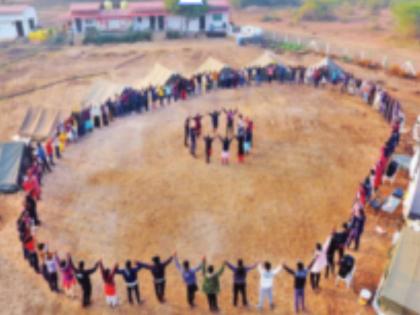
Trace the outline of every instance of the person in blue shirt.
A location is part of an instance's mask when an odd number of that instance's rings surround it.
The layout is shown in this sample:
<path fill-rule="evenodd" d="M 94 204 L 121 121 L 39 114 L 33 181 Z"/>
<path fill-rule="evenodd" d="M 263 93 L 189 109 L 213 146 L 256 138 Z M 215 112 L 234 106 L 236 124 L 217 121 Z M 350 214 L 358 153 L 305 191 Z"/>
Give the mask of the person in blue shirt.
<path fill-rule="evenodd" d="M 233 304 L 236 308 L 238 300 L 239 293 L 242 297 L 242 302 L 243 306 L 247 307 L 248 306 L 246 286 L 246 279 L 248 272 L 257 267 L 257 263 L 251 266 L 245 266 L 242 259 L 238 259 L 237 266 L 235 266 L 227 261 L 225 262 L 228 268 L 232 271 L 234 276 L 233 279 Z"/>
<path fill-rule="evenodd" d="M 145 268 L 145 265 L 139 262 L 137 263 L 135 267 L 133 267 L 131 261 L 127 260 L 124 269 L 117 269 L 115 274 L 119 274 L 123 277 L 127 287 L 127 293 L 128 299 L 130 304 L 133 304 L 133 300 L 132 295 L 134 294 L 138 304 L 142 303 L 141 302 L 138 281 L 138 277 L 137 275 L 140 270 L 140 269 Z"/>
<path fill-rule="evenodd" d="M 294 293 L 295 301 L 295 312 L 299 314 L 299 310 L 305 311 L 305 304 L 304 291 L 306 283 L 306 280 L 308 272 L 312 267 L 314 261 L 312 261 L 306 269 L 302 262 L 298 262 L 296 271 L 290 268 L 286 264 L 282 264 L 285 271 L 294 276 L 294 287 L 295 295 Z"/>
<path fill-rule="evenodd" d="M 176 254 L 175 254 L 174 258 L 176 267 L 178 269 L 182 276 L 187 288 L 187 301 L 191 308 L 195 307 L 195 294 L 198 289 L 196 277 L 196 273 L 201 269 L 205 258 L 203 258 L 203 261 L 195 268 L 190 268 L 190 264 L 188 260 L 185 260 L 182 265 L 183 266 L 180 265 L 179 260 Z"/>
<path fill-rule="evenodd" d="M 44 172 L 47 170 L 52 173 L 52 169 L 51 169 L 47 159 L 47 155 L 42 145 L 38 141 L 37 145 L 37 149 L 36 152 L 38 157 L 40 161 Z"/>

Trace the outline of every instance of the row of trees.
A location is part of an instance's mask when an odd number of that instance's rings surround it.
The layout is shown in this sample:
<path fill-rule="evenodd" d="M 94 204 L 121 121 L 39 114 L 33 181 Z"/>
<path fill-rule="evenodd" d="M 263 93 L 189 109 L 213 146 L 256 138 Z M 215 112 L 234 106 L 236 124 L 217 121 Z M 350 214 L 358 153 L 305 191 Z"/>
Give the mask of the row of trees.
<path fill-rule="evenodd" d="M 396 19 L 399 31 L 403 34 L 407 36 L 415 37 L 420 38 L 420 0 L 400 0 L 395 2 L 392 7 L 393 14 Z"/>
<path fill-rule="evenodd" d="M 253 6 L 297 6 L 301 4 L 303 0 L 231 0 L 231 2 L 235 7 L 244 8 L 242 7 Z"/>
<path fill-rule="evenodd" d="M 305 0 L 297 11 L 297 18 L 300 20 L 333 20 L 339 16 L 338 10 L 346 5 L 349 6 L 357 6 L 368 9 L 372 14 L 376 14 L 380 10 L 384 8 L 390 8 L 397 23 L 397 28 L 400 33 L 409 36 L 414 36 L 420 38 L 420 0 Z"/>

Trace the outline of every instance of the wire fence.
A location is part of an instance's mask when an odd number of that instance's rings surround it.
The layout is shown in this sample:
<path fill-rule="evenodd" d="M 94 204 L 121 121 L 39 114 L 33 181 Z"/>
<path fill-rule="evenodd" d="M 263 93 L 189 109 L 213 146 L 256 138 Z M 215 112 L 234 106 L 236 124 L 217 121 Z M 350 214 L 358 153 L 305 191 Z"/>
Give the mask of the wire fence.
<path fill-rule="evenodd" d="M 408 76 L 415 77 L 419 76 L 420 74 L 413 61 L 403 56 L 388 53 L 383 51 L 379 52 L 372 49 L 353 47 L 352 48 L 346 47 L 329 42 L 321 40 L 318 38 L 307 36 L 301 36 L 289 34 L 284 34 L 276 32 L 263 31 L 263 46 L 273 48 L 289 45 L 293 45 L 298 49 L 305 51 L 334 57 L 344 61 L 357 62 L 368 67 L 377 69 L 381 68 L 385 70 L 389 70 L 393 68 L 399 68 L 402 72 Z"/>

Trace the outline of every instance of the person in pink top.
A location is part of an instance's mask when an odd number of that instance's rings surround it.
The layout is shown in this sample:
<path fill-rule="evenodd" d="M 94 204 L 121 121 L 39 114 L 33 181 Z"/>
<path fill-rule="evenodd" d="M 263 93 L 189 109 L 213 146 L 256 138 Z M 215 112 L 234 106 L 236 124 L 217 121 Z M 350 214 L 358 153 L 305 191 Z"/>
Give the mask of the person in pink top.
<path fill-rule="evenodd" d="M 327 238 L 327 239 L 323 245 L 319 243 L 316 244 L 316 247 L 313 260 L 313 263 L 310 269 L 310 280 L 311 286 L 314 291 L 318 291 L 320 288 L 319 283 L 320 285 L 321 273 L 324 270 L 328 264 L 327 257 L 327 251 L 330 245 L 331 240 L 331 236 Z"/>
<path fill-rule="evenodd" d="M 74 275 L 73 269 L 70 262 L 70 256 L 68 253 L 66 259 L 60 260 L 60 259 L 57 253 L 56 252 L 55 257 L 56 261 L 60 271 L 62 286 L 66 295 L 72 298 L 74 298 L 75 297 L 74 288 L 76 284 L 76 279 Z"/>

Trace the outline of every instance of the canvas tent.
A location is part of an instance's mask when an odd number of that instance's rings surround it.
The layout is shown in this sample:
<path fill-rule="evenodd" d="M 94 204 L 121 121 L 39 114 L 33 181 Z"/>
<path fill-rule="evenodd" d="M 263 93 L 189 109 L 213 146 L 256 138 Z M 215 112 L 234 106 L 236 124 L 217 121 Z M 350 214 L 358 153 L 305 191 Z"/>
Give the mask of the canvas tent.
<path fill-rule="evenodd" d="M 270 65 L 282 65 L 282 64 L 277 56 L 278 55 L 276 55 L 269 51 L 266 51 L 256 59 L 249 64 L 248 67 L 253 68 L 258 67 L 262 67 L 262 68 L 266 67 Z"/>
<path fill-rule="evenodd" d="M 134 85 L 135 88 L 145 88 L 149 86 L 162 86 L 166 84 L 171 78 L 171 77 L 176 75 L 176 72 L 165 67 L 160 64 L 156 63 L 158 64 L 155 64 L 152 70 L 141 80 L 137 81 Z"/>
<path fill-rule="evenodd" d="M 60 111 L 54 109 L 38 108 L 29 108 L 26 113 L 22 122 L 21 126 L 19 130 L 19 136 L 33 140 L 38 141 L 42 141 L 52 135 L 56 128 L 60 120 Z"/>
<path fill-rule="evenodd" d="M 420 314 L 420 282 L 420 233 L 410 228 L 406 227 L 402 231 L 399 239 L 393 251 L 393 255 L 380 287 L 374 304 L 378 314 L 385 315 L 399 315 L 404 314 L 409 315 Z"/>
<path fill-rule="evenodd" d="M 1 143 L 0 141 L 0 192 L 7 193 L 18 191 L 21 178 L 21 175 L 24 171 L 23 165 L 25 160 L 26 146 L 24 142 L 17 142 Z"/>
<path fill-rule="evenodd" d="M 203 64 L 202 63 L 198 69 L 197 69 L 196 73 L 201 73 L 218 72 L 222 71 L 224 68 L 228 67 L 228 66 L 219 60 L 212 57 L 210 57 L 206 59 Z"/>
<path fill-rule="evenodd" d="M 106 102 L 109 98 L 113 98 L 116 94 L 117 95 L 121 94 L 125 87 L 124 85 L 115 83 L 110 81 L 103 80 L 99 80 L 94 82 L 86 95 L 83 100 L 83 106 L 97 106 L 101 105 Z"/>
<path fill-rule="evenodd" d="M 345 73 L 343 69 L 329 57 L 326 57 L 318 63 L 314 65 L 309 68 L 309 75 L 312 76 L 314 71 L 318 69 L 324 68 L 327 69 L 328 76 L 331 81 L 336 81 L 344 79 Z"/>

